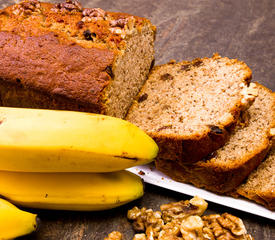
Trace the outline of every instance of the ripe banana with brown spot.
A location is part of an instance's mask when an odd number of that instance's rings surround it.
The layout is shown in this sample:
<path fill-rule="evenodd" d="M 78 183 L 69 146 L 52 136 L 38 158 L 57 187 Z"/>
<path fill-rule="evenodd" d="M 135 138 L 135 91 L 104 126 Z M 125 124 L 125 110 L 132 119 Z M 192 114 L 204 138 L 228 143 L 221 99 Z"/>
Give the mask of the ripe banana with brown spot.
<path fill-rule="evenodd" d="M 151 162 L 156 156 L 158 152 L 158 148 L 156 144 L 149 136 L 136 126 L 124 120 L 112 117 L 96 114 L 66 111 L 14 108 L 0 107 L 0 150 L 1 154 L 0 163 L 0 170 L 12 171 L 35 172 L 109 172 L 116 171 Z"/>

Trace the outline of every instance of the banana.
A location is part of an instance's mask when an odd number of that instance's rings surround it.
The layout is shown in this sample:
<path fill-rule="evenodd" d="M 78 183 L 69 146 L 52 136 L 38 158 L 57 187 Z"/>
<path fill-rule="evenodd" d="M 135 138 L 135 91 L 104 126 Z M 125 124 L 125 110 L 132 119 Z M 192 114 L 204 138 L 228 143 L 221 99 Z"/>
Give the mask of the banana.
<path fill-rule="evenodd" d="M 7 239 L 11 239 L 24 235 L 28 234 L 36 230 L 37 224 L 37 216 L 38 215 L 27 212 L 21 210 L 16 207 L 7 201 L 3 199 L 0 199 L 0 239 L 2 240 Z"/>
<path fill-rule="evenodd" d="M 143 184 L 141 178 L 127 171 L 122 171 L 107 173 L 38 173 L 10 172 L 0 171 L 0 194 L 15 204 L 26 207 L 47 209 L 87 211 L 110 209 L 122 205 L 143 196 Z"/>
<path fill-rule="evenodd" d="M 151 162 L 156 156 L 158 152 L 158 148 L 156 144 L 149 136 L 136 126 L 124 120 L 112 117 L 102 115 L 69 111 L 47 110 L 14 108 L 0 107 L 0 150 L 1 154 L 0 163 L 0 170 L 12 171 L 35 172 L 109 172 L 116 171 Z"/>

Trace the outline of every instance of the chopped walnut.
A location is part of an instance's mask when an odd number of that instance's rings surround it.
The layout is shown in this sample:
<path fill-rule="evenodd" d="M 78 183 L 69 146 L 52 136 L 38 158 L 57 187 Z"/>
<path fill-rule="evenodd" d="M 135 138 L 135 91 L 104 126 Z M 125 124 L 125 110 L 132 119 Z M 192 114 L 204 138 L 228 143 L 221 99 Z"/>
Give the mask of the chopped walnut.
<path fill-rule="evenodd" d="M 122 34 L 124 31 L 120 28 L 110 28 L 110 32 L 114 34 Z"/>
<path fill-rule="evenodd" d="M 110 26 L 113 27 L 117 27 L 124 28 L 125 24 L 126 25 L 128 21 L 128 19 L 118 19 L 116 20 L 111 20 L 110 22 Z"/>
<path fill-rule="evenodd" d="M 164 224 L 162 219 L 161 218 L 161 212 L 157 211 L 155 212 L 151 209 L 141 208 L 140 210 L 138 207 L 134 207 L 134 208 L 128 211 L 128 219 L 135 221 L 132 223 L 134 230 L 138 232 L 145 231 L 146 231 L 146 236 L 151 235 L 154 237 L 158 236 L 158 234 L 162 228 L 163 224 Z"/>
<path fill-rule="evenodd" d="M 173 240 L 182 239 L 179 237 L 180 233 L 180 224 L 179 226 L 178 222 L 173 221 L 164 225 L 162 230 L 160 231 L 159 235 L 158 240 Z"/>
<path fill-rule="evenodd" d="M 133 240 L 233 240 L 237 239 L 244 240 L 254 240 L 248 233 L 247 235 L 245 227 L 241 219 L 227 213 L 221 214 L 223 215 L 216 214 L 200 217 L 205 211 L 208 205 L 206 201 L 196 196 L 189 201 L 183 201 L 161 205 L 161 212 L 150 209 L 134 207 L 134 208 L 128 211 L 128 219 L 133 220 L 133 227 L 135 231 L 142 232 L 134 236 Z"/>
<path fill-rule="evenodd" d="M 146 229 L 145 234 L 146 234 L 146 238 L 148 238 L 145 240 L 152 240 L 156 239 L 153 237 L 157 237 L 158 233 L 158 232 L 154 230 L 152 226 L 148 226 Z"/>
<path fill-rule="evenodd" d="M 183 239 L 188 240 L 202 240 L 204 239 L 203 234 L 203 226 L 204 224 L 200 216 L 190 216 L 188 217 L 182 221 L 180 228 L 180 229 Z"/>
<path fill-rule="evenodd" d="M 61 11 L 62 12 L 67 12 L 65 11 L 73 12 L 77 12 L 82 11 L 82 6 L 80 2 L 76 0 L 67 0 L 63 3 L 59 3 L 54 5 L 54 6 L 51 10 L 55 12 Z"/>
<path fill-rule="evenodd" d="M 87 8 L 83 10 L 82 13 L 83 18 L 82 19 L 83 22 L 91 22 L 93 20 L 104 20 L 106 16 L 106 13 L 103 9 L 99 8 Z"/>
<path fill-rule="evenodd" d="M 242 89 L 241 93 L 243 97 L 241 101 L 242 105 L 243 105 L 242 108 L 243 111 L 247 109 L 251 106 L 255 99 L 258 95 L 257 85 L 255 83 L 251 83 L 248 88 L 246 85 L 242 84 L 240 85 Z"/>
<path fill-rule="evenodd" d="M 247 232 L 242 220 L 239 218 L 227 213 L 223 213 L 221 217 L 217 219 L 220 224 L 225 228 L 229 229 L 233 234 L 239 236 L 247 233 Z"/>
<path fill-rule="evenodd" d="M 197 215 L 201 216 L 206 210 L 208 206 L 208 203 L 203 199 L 197 196 L 194 196 L 190 201 L 191 204 L 198 207 L 198 211 L 196 212 L 196 216 Z"/>
<path fill-rule="evenodd" d="M 131 34 L 134 28 L 135 22 L 135 18 L 133 17 L 129 17 L 127 18 L 118 19 L 114 20 L 110 20 L 109 25 L 110 23 L 110 32 L 113 34 L 121 35 L 119 36 L 123 39 L 125 38 L 127 34 Z"/>
<path fill-rule="evenodd" d="M 112 34 L 121 35 L 119 36 L 123 39 L 125 38 L 127 34 L 131 34 L 134 30 L 135 22 L 136 21 L 134 17 L 126 17 L 128 18 L 123 18 L 114 20 L 110 20 L 109 24 L 110 26 L 110 31 Z"/>
<path fill-rule="evenodd" d="M 132 16 L 128 17 L 127 18 L 127 22 L 126 26 L 123 27 L 126 28 L 127 32 L 130 33 L 131 33 L 131 32 L 134 28 L 136 21 L 136 19 Z"/>
<path fill-rule="evenodd" d="M 274 137 L 275 135 L 275 128 L 271 128 L 269 133 L 270 135 L 270 136 Z"/>
<path fill-rule="evenodd" d="M 203 216 L 202 218 L 204 222 L 204 227 L 203 232 L 206 239 L 230 240 L 239 239 L 245 240 L 248 239 L 253 239 L 248 233 L 247 235 L 246 229 L 241 219 L 230 214 L 226 213 L 225 213 L 221 215 L 216 214 L 214 215 Z"/>
<path fill-rule="evenodd" d="M 220 123 L 232 122 L 234 120 L 234 116 L 230 113 L 226 113 L 222 115 L 218 120 L 219 124 Z"/>
<path fill-rule="evenodd" d="M 97 8 L 87 8 L 83 10 L 82 14 L 85 18 L 85 16 L 92 17 L 104 17 L 106 13 L 103 9 Z"/>
<path fill-rule="evenodd" d="M 104 240 L 122 240 L 122 234 L 121 233 L 117 231 L 115 231 L 111 232 L 108 236 L 109 237 L 104 238 Z"/>
<path fill-rule="evenodd" d="M 147 240 L 146 237 L 147 236 L 143 233 L 139 234 L 135 234 L 133 240 Z"/>
<path fill-rule="evenodd" d="M 166 233 L 164 234 L 160 236 L 159 236 L 158 240 L 185 240 L 182 238 L 174 235 L 172 234 Z"/>
<path fill-rule="evenodd" d="M 16 15 L 30 15 L 34 12 L 40 12 L 40 8 L 41 6 L 39 1 L 37 0 L 27 0 L 20 2 L 20 3 L 13 6 L 12 13 Z"/>
<path fill-rule="evenodd" d="M 171 221 L 174 219 L 176 219 L 181 222 L 183 219 L 191 215 L 202 215 L 206 209 L 207 207 L 207 202 L 202 199 L 196 196 L 194 198 L 189 201 L 182 201 L 174 203 L 165 204 L 160 206 L 162 213 L 164 222 L 166 223 Z"/>

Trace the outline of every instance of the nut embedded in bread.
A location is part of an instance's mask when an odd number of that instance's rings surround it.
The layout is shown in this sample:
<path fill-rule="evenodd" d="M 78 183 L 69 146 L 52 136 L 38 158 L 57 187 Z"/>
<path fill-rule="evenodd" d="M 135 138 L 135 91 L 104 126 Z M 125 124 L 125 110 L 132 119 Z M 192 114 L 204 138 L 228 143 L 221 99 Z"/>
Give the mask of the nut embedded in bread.
<path fill-rule="evenodd" d="M 167 159 L 157 159 L 156 164 L 158 169 L 177 181 L 191 183 L 198 187 L 202 187 L 209 190 L 220 193 L 225 193 L 233 190 L 262 162 L 270 147 L 270 129 L 274 127 L 275 99 L 274 93 L 270 90 L 259 84 L 257 84 L 258 96 L 248 110 L 243 113 L 245 117 L 242 114 L 243 121 L 237 125 L 232 133 L 228 142 L 222 147 L 209 156 L 209 157 L 190 165 L 184 164 L 180 165 L 174 161 Z"/>
<path fill-rule="evenodd" d="M 224 144 L 228 138 L 227 130 L 237 119 L 242 108 L 250 102 L 252 94 L 248 91 L 244 91 L 249 83 L 251 76 L 251 71 L 246 64 L 235 59 L 230 59 L 216 54 L 211 58 L 196 59 L 191 62 L 185 61 L 178 63 L 173 62 L 160 66 L 154 68 L 142 89 L 137 100 L 131 107 L 126 119 L 135 124 L 147 132 L 156 141 L 160 148 L 159 158 L 168 159 L 182 163 L 198 161 Z"/>
<path fill-rule="evenodd" d="M 107 12 L 98 8 L 83 8 L 78 1 L 67 1 L 59 4 L 43 3 L 36 0 L 25 0 L 18 4 L 13 5 L 0 11 L 0 104 L 4 106 L 59 109 L 86 111 L 105 114 L 120 117 L 124 117 L 133 99 L 137 94 L 145 81 L 153 60 L 155 28 L 149 20 L 123 13 Z"/>

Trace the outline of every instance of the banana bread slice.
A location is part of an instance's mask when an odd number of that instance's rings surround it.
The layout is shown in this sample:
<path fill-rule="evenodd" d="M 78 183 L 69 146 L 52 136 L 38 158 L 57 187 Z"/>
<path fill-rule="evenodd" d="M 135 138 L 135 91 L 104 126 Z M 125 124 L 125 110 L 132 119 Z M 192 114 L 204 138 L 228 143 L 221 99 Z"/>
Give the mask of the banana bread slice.
<path fill-rule="evenodd" d="M 247 102 L 249 94 L 244 92 L 251 78 L 251 71 L 246 64 L 235 59 L 223 58 L 216 54 L 211 58 L 196 59 L 191 62 L 184 61 L 179 63 L 172 62 L 154 68 L 139 95 L 139 98 L 132 105 L 126 119 L 135 124 L 147 132 L 157 143 L 160 149 L 159 157 L 184 163 L 198 161 L 210 153 L 222 146 L 227 140 L 227 129 L 237 120 L 240 110 Z"/>
<path fill-rule="evenodd" d="M 176 162 L 168 159 L 158 159 L 156 162 L 156 168 L 175 180 L 182 182 L 191 183 L 198 187 L 201 187 L 219 193 L 223 193 L 231 191 L 241 184 L 244 179 L 259 165 L 266 155 L 270 147 L 271 131 L 275 124 L 274 113 L 275 115 L 275 94 L 270 90 L 259 84 L 257 84 L 258 95 L 254 102 L 248 110 L 244 112 L 240 118 L 239 122 L 233 131 L 228 142 L 223 147 L 212 153 L 205 159 L 189 165 L 180 165 Z"/>
<path fill-rule="evenodd" d="M 43 3 L 36 0 L 25 0 L 18 4 L 13 5 L 0 11 L 0 102 L 1 106 L 59 109 L 85 111 L 105 114 L 118 117 L 124 117 L 129 107 L 147 78 L 153 60 L 155 32 L 155 27 L 147 19 L 130 15 L 125 13 L 119 13 L 107 12 L 98 8 L 83 8 L 79 2 L 70 0 L 60 4 Z"/>
<path fill-rule="evenodd" d="M 237 193 L 247 198 L 255 201 L 263 205 L 272 210 L 275 210 L 275 147 L 273 147 L 266 157 L 265 161 L 260 164 L 259 167 L 250 174 L 246 182 L 237 188 Z"/>

